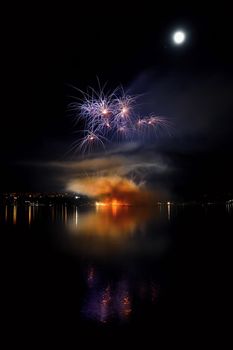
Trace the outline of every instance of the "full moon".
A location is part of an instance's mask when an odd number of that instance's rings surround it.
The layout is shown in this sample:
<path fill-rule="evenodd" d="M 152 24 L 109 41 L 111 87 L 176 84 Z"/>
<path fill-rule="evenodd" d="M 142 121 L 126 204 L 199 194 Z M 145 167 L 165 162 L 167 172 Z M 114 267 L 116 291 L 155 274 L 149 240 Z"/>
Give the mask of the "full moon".
<path fill-rule="evenodd" d="M 177 45 L 183 44 L 186 38 L 186 36 L 184 32 L 182 31 L 176 31 L 173 35 L 173 42 Z"/>

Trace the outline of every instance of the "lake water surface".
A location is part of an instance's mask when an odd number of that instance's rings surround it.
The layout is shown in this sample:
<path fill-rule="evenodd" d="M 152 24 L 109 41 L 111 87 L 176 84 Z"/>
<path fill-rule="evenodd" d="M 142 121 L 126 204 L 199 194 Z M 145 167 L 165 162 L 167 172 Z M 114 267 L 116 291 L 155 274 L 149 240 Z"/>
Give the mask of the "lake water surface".
<path fill-rule="evenodd" d="M 65 334 L 77 340 L 84 337 L 86 343 L 94 339 L 128 339 L 133 345 L 140 341 L 165 341 L 170 338 L 179 339 L 191 338 L 201 334 L 206 334 L 206 324 L 212 324 L 215 316 L 219 291 L 224 285 L 224 279 L 228 269 L 220 270 L 224 259 L 224 245 L 233 229 L 233 210 L 231 206 L 220 205 L 198 206 L 166 204 L 149 207 L 136 207 L 118 206 L 81 208 L 67 205 L 49 206 L 0 206 L 1 248 L 3 259 L 2 288 L 3 292 L 3 319 L 7 329 L 21 337 L 29 333 L 39 338 L 45 334 L 53 335 L 57 340 Z"/>

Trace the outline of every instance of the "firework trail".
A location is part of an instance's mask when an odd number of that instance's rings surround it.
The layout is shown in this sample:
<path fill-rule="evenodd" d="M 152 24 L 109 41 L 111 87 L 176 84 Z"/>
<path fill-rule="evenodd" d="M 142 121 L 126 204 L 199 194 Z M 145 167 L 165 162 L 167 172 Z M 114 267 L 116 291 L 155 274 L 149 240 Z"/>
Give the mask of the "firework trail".
<path fill-rule="evenodd" d="M 118 88 L 113 91 L 104 92 L 106 85 L 102 89 L 99 85 L 99 91 L 90 88 L 86 92 L 76 89 L 81 93 L 82 97 L 69 105 L 69 109 L 74 115 L 76 124 L 82 127 L 77 140 L 73 144 L 71 150 L 78 150 L 83 153 L 90 152 L 95 150 L 101 147 L 105 148 L 106 144 L 114 142 L 134 141 L 138 139 L 141 141 L 148 139 L 153 135 L 164 129 L 169 130 L 169 123 L 165 118 L 153 115 L 145 116 L 139 116 L 136 112 L 137 103 L 138 96 L 132 96 L 125 93 L 122 87 Z"/>

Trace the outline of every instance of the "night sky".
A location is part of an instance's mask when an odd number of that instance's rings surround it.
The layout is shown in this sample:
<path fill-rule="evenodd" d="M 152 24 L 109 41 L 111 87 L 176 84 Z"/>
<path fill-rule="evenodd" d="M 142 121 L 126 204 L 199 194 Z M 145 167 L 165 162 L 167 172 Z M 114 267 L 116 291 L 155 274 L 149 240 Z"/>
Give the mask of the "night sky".
<path fill-rule="evenodd" d="M 233 191 L 233 171 L 231 166 L 233 153 L 233 104 L 232 33 L 231 12 L 227 7 L 204 9 L 165 6 L 156 10 L 149 6 L 134 6 L 129 10 L 119 3 L 114 3 L 108 8 L 94 8 L 89 4 L 75 8 L 31 9 L 30 14 L 22 7 L 7 12 L 2 47 L 4 62 L 2 66 L 2 79 L 3 97 L 1 119 L 1 180 L 0 191 L 43 191 L 64 190 L 69 171 L 77 162 L 77 171 L 81 161 L 78 156 L 67 156 L 67 152 L 75 137 L 72 119 L 67 112 L 67 107 L 74 93 L 70 84 L 84 90 L 89 85 L 96 85 L 96 75 L 103 83 L 107 81 L 109 87 L 113 88 L 120 84 L 133 93 L 145 93 L 144 104 L 145 113 L 150 110 L 165 116 L 172 122 L 173 128 L 172 136 L 163 136 L 154 142 L 145 145 L 135 144 L 132 148 L 118 145 L 117 155 L 121 157 L 141 164 L 141 168 L 146 167 L 145 160 L 159 166 L 143 175 L 148 186 L 168 192 L 175 198 L 193 199 L 207 196 L 231 198 Z M 187 42 L 180 47 L 172 45 L 171 38 L 172 32 L 180 27 L 187 32 Z M 106 154 L 102 152 L 100 163 L 112 153 L 109 149 Z"/>

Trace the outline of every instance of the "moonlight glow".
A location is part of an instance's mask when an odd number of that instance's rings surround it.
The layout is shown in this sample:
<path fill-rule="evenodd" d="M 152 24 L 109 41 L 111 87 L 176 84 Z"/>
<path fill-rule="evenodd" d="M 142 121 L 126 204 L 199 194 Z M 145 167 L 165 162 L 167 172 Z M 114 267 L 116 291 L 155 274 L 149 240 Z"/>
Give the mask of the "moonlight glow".
<path fill-rule="evenodd" d="M 186 36 L 184 32 L 182 31 L 176 31 L 173 35 L 173 42 L 177 45 L 183 44 L 186 38 Z"/>

